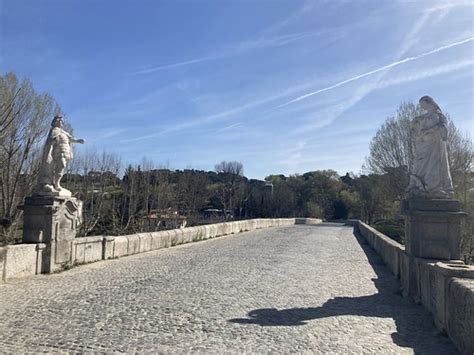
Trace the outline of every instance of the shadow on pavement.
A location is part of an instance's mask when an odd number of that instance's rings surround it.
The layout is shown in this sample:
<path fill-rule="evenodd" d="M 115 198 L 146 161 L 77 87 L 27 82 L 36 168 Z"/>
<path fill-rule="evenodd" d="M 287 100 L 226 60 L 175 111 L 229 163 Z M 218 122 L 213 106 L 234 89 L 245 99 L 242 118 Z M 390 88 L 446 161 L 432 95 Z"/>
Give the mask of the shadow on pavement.
<path fill-rule="evenodd" d="M 352 297 L 337 297 L 329 300 L 320 307 L 296 308 L 278 310 L 274 308 L 268 308 L 252 310 L 247 314 L 248 318 L 232 319 L 228 322 L 242 324 L 256 324 L 262 326 L 298 326 L 305 325 L 306 321 L 335 316 L 351 315 L 369 317 L 390 318 L 395 321 L 397 331 L 391 335 L 394 342 L 397 346 L 412 348 L 416 354 L 458 354 L 447 336 L 439 333 L 435 328 L 430 314 L 420 306 L 416 305 L 410 300 L 401 296 L 399 283 L 384 264 L 380 258 L 370 247 L 364 239 L 355 233 L 356 238 L 367 257 L 370 264 L 378 277 L 372 280 L 379 292 L 370 296 Z"/>

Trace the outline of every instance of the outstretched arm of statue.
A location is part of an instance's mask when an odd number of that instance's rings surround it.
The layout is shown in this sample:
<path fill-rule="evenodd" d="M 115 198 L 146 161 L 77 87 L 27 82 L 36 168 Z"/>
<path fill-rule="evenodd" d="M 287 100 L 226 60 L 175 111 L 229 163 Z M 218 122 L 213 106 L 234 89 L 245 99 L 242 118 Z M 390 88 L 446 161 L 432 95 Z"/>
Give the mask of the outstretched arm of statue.
<path fill-rule="evenodd" d="M 71 143 L 75 143 L 84 144 L 85 142 L 85 140 L 83 139 L 77 139 L 73 137 L 71 137 L 70 140 Z"/>
<path fill-rule="evenodd" d="M 69 138 L 69 142 L 71 143 L 75 143 L 84 144 L 85 142 L 85 140 L 83 139 L 78 139 L 72 136 L 69 132 L 63 131 L 67 136 Z"/>

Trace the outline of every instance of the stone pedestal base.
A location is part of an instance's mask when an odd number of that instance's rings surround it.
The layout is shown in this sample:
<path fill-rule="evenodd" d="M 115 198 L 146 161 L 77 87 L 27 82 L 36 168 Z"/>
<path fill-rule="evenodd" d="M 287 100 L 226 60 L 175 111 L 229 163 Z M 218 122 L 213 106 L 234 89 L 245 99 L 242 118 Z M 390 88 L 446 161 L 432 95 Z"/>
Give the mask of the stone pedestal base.
<path fill-rule="evenodd" d="M 43 256 L 43 263 L 42 268 L 43 272 L 48 273 L 62 269 L 71 263 L 72 251 L 72 242 L 74 239 L 82 217 L 82 202 L 72 197 L 66 197 L 37 195 L 39 196 L 26 197 L 24 207 L 23 205 L 24 215 L 23 243 L 45 243 L 47 246 Z"/>
<path fill-rule="evenodd" d="M 411 256 L 419 258 L 445 260 L 453 260 L 460 259 L 461 221 L 466 214 L 460 210 L 460 203 L 456 200 L 416 199 L 403 201 L 402 208 L 402 213 L 406 216 L 405 221 L 405 238 L 406 252 Z"/>

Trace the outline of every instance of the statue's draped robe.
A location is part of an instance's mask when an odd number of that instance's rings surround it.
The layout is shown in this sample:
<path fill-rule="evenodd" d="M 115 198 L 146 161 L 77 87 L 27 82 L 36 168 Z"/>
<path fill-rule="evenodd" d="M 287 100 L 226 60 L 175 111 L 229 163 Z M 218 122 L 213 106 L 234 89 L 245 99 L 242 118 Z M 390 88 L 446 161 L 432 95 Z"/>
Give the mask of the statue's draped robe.
<path fill-rule="evenodd" d="M 413 123 L 414 145 L 414 157 L 411 174 L 409 191 L 419 191 L 431 197 L 443 197 L 452 193 L 453 189 L 449 166 L 447 151 L 447 144 L 444 138 L 447 123 L 444 116 L 436 112 L 429 112 L 416 118 Z"/>

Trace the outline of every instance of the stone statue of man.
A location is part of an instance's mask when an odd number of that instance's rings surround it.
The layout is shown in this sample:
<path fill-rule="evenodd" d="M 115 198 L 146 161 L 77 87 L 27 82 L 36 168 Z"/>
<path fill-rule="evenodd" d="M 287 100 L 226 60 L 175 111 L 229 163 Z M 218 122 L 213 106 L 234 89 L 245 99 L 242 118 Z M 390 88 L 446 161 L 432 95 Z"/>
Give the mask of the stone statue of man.
<path fill-rule="evenodd" d="M 449 165 L 447 147 L 447 120 L 437 103 L 429 96 L 424 96 L 419 100 L 420 106 L 426 111 L 423 115 L 415 117 L 411 123 L 412 139 L 414 154 L 410 177 L 410 183 L 407 190 L 410 197 L 431 198 L 448 198 L 452 196 L 453 192 L 453 188 Z"/>
<path fill-rule="evenodd" d="M 65 196 L 71 196 L 71 192 L 61 187 L 60 182 L 64 174 L 65 169 L 68 163 L 73 157 L 72 143 L 78 143 L 82 144 L 86 142 L 82 139 L 77 139 L 63 129 L 64 120 L 62 116 L 55 116 L 51 124 L 52 128 L 50 130 L 44 146 L 42 159 L 39 173 L 38 182 L 34 192 L 38 194 Z"/>

